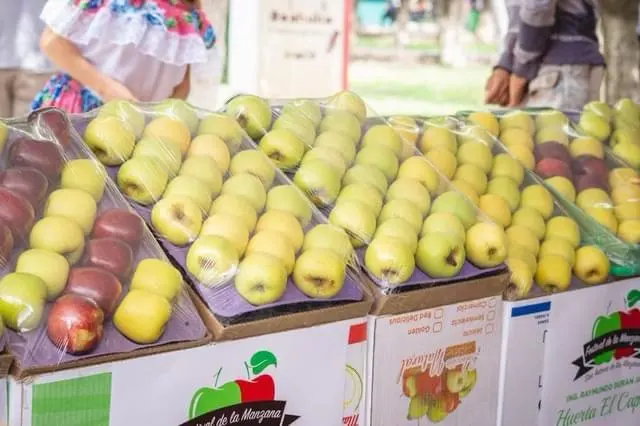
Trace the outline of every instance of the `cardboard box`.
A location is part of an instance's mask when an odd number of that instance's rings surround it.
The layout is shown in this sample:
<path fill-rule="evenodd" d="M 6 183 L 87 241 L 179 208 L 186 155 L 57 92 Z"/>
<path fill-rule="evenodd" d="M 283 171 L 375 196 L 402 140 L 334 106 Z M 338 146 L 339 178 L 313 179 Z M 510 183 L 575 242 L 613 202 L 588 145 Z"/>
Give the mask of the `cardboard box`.
<path fill-rule="evenodd" d="M 22 382 L 12 379 L 9 388 L 9 425 L 14 426 L 61 426 L 74 425 L 111 426 L 152 424 L 172 426 L 183 425 L 287 425 L 324 426 L 341 424 L 343 417 L 343 395 L 347 378 L 346 365 L 354 363 L 347 356 L 352 326 L 365 322 L 363 318 L 358 321 L 345 321 L 237 341 L 211 344 L 206 346 L 77 369 L 39 375 Z M 272 401 L 235 404 L 240 391 L 245 400 L 269 395 Z M 262 423 L 256 422 L 263 415 Z"/>
<path fill-rule="evenodd" d="M 504 317 L 504 337 L 502 345 L 501 388 L 498 425 L 575 425 L 583 422 L 598 426 L 637 426 L 640 412 L 640 277 L 607 284 L 505 304 Z"/>
<path fill-rule="evenodd" d="M 343 425 L 346 426 L 364 426 L 366 418 L 365 390 L 366 382 L 366 377 L 368 328 L 366 319 L 360 319 L 351 324 L 349 332 L 345 383 Z"/>

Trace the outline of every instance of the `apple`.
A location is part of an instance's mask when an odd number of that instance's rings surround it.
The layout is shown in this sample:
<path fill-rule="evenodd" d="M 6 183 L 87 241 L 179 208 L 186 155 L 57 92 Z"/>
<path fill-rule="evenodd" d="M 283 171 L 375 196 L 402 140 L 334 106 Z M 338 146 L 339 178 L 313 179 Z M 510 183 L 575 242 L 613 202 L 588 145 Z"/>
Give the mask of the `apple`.
<path fill-rule="evenodd" d="M 631 202 L 638 201 L 640 200 L 640 185 L 630 184 L 626 185 L 621 185 L 615 188 L 611 192 L 611 198 L 615 205 Z"/>
<path fill-rule="evenodd" d="M 15 272 L 29 274 L 39 277 L 44 283 L 47 289 L 47 300 L 54 300 L 63 290 L 66 284 L 69 273 L 69 264 L 65 258 L 59 254 L 51 251 L 38 249 L 31 249 L 23 252 L 18 258 L 15 267 Z"/>
<path fill-rule="evenodd" d="M 364 121 L 367 115 L 367 108 L 362 98 L 355 93 L 350 91 L 341 91 L 328 98 L 326 104 L 326 108 L 331 112 L 336 111 L 344 111 L 353 114 L 360 122 Z"/>
<path fill-rule="evenodd" d="M 524 167 L 529 170 L 533 170 L 535 166 L 535 160 L 534 156 L 530 150 L 526 147 L 521 145 L 512 145 L 507 147 L 508 153 L 520 163 Z"/>
<path fill-rule="evenodd" d="M 485 111 L 475 111 L 468 115 L 467 119 L 472 123 L 481 127 L 488 131 L 492 136 L 497 137 L 500 131 L 500 125 L 497 119 L 491 112 Z"/>
<path fill-rule="evenodd" d="M 534 155 L 537 161 L 540 161 L 547 158 L 554 158 L 559 160 L 567 164 L 567 165 L 571 165 L 573 160 L 569 150 L 566 146 L 557 142 L 552 141 L 537 145 L 534 150 Z"/>
<path fill-rule="evenodd" d="M 383 204 L 383 198 L 377 188 L 367 183 L 354 183 L 347 185 L 341 190 L 336 203 L 337 204 L 345 200 L 356 200 L 368 206 L 377 216 L 381 211 Z"/>
<path fill-rule="evenodd" d="M 507 147 L 514 145 L 522 145 L 530 151 L 534 148 L 534 143 L 532 135 L 526 131 L 522 129 L 516 128 L 512 128 L 506 129 L 500 134 L 500 141 Z"/>
<path fill-rule="evenodd" d="M 142 219 L 134 213 L 125 209 L 109 209 L 99 214 L 95 221 L 91 236 L 93 239 L 104 238 L 115 238 L 125 242 L 131 246 L 133 250 L 136 250 L 142 238 L 144 227 Z"/>
<path fill-rule="evenodd" d="M 591 174 L 596 176 L 602 180 L 602 184 L 606 187 L 609 170 L 604 160 L 590 155 L 581 155 L 583 156 L 576 157 L 572 165 L 574 175 L 578 175 Z"/>
<path fill-rule="evenodd" d="M 237 273 L 234 278 L 234 285 L 237 292 L 246 300 L 250 303 L 257 306 L 272 303 L 280 299 L 283 295 L 286 289 L 288 275 L 282 262 L 277 258 L 269 254 L 256 252 L 245 257 L 240 264 Z"/>
<path fill-rule="evenodd" d="M 439 178 L 437 173 L 427 160 L 420 156 L 413 156 L 408 158 L 400 165 L 397 176 L 397 179 L 405 178 L 417 180 L 432 194 L 437 190 L 439 183 Z"/>
<path fill-rule="evenodd" d="M 86 236 L 91 232 L 96 217 L 97 209 L 96 202 L 92 196 L 82 190 L 76 189 L 58 189 L 50 194 L 45 205 L 43 216 L 45 217 L 54 216 L 65 217 L 72 220 L 81 227 Z"/>
<path fill-rule="evenodd" d="M 581 208 L 585 209 L 589 207 L 595 207 L 610 208 L 614 205 L 608 193 L 602 189 L 598 188 L 590 188 L 579 192 L 576 201 L 576 205 Z"/>
<path fill-rule="evenodd" d="M 627 219 L 625 220 L 621 220 L 618 226 L 617 231 L 617 236 L 623 241 L 630 244 L 636 244 L 640 243 L 640 220 L 636 219 Z"/>
<path fill-rule="evenodd" d="M 467 201 L 463 195 L 454 191 L 448 191 L 438 196 L 434 201 L 431 208 L 431 214 L 441 212 L 450 213 L 456 216 L 464 226 L 468 230 L 476 221 L 476 211 L 469 201 Z"/>
<path fill-rule="evenodd" d="M 122 164 L 130 158 L 133 152 L 135 145 L 136 136 L 132 128 L 118 117 L 114 117 L 109 115 L 104 115 L 97 117 L 90 122 L 85 130 L 83 138 L 85 143 L 101 163 L 110 166 L 116 166 Z"/>
<path fill-rule="evenodd" d="M 222 237 L 213 235 L 205 235 L 196 239 L 189 249 L 186 259 L 186 270 L 197 279 L 199 283 L 207 287 L 215 287 L 227 282 L 235 274 L 239 261 L 237 250 L 230 241 Z"/>
<path fill-rule="evenodd" d="M 565 258 L 570 264 L 573 267 L 575 263 L 575 249 L 572 243 L 562 238 L 552 238 L 546 239 L 541 244 L 538 256 L 542 257 L 546 255 L 559 255 Z"/>
<path fill-rule="evenodd" d="M 546 220 L 550 218 L 553 212 L 554 206 L 553 199 L 549 193 L 542 185 L 534 184 L 523 189 L 520 203 L 521 207 L 531 207 L 537 210 L 542 216 Z"/>
<path fill-rule="evenodd" d="M 4 224 L 0 221 L 0 268 L 5 268 L 10 259 L 12 251 L 14 247 L 14 239 L 10 229 Z"/>
<path fill-rule="evenodd" d="M 329 131 L 342 134 L 348 137 L 356 144 L 357 144 L 361 136 L 361 129 L 359 120 L 355 116 L 348 112 L 344 111 L 328 111 L 327 113 L 320 123 L 318 130 L 322 133 Z"/>
<path fill-rule="evenodd" d="M 167 185 L 168 179 L 168 175 L 165 169 L 161 167 L 157 161 L 149 157 L 134 157 L 124 163 L 117 172 L 117 183 L 119 188 L 124 195 L 136 202 L 143 205 L 148 205 L 157 201 L 161 196 Z"/>
<path fill-rule="evenodd" d="M 356 154 L 356 148 L 354 143 L 348 136 L 336 132 L 328 131 L 318 135 L 314 142 L 314 147 L 324 147 L 329 148 L 340 153 L 344 160 L 345 164 L 349 165 L 354 161 Z"/>
<path fill-rule="evenodd" d="M 557 159 L 551 158 L 545 158 L 538 162 L 535 167 L 535 173 L 544 179 L 556 176 L 561 176 L 567 179 L 572 180 L 573 177 L 570 166 L 565 163 Z"/>
<path fill-rule="evenodd" d="M 505 130 L 515 128 L 521 129 L 532 135 L 535 133 L 535 124 L 533 119 L 527 112 L 515 110 L 516 111 L 510 111 L 504 114 L 500 119 L 499 126 L 500 124 L 500 136 Z"/>
<path fill-rule="evenodd" d="M 304 167 L 307 162 L 321 161 L 331 166 L 335 169 L 335 173 L 341 177 L 345 174 L 347 167 L 344 157 L 339 152 L 327 147 L 314 147 L 305 154 L 300 167 Z"/>
<path fill-rule="evenodd" d="M 122 286 L 119 280 L 115 275 L 108 271 L 99 267 L 89 266 L 72 268 L 70 271 L 65 293 L 70 294 L 74 294 L 85 297 L 98 305 L 108 318 L 116 307 L 122 291 Z"/>
<path fill-rule="evenodd" d="M 142 139 L 137 143 L 133 153 L 133 157 L 146 157 L 154 159 L 160 167 L 162 167 L 170 178 L 175 176 L 180 168 L 182 161 L 182 154 L 177 146 L 171 141 L 156 139 Z"/>
<path fill-rule="evenodd" d="M 429 163 L 433 165 L 435 168 L 437 170 L 448 179 L 452 178 L 456 170 L 457 166 L 457 161 L 456 156 L 446 149 L 442 148 L 435 148 L 426 153 L 425 156 Z"/>
<path fill-rule="evenodd" d="M 292 213 L 276 210 L 271 210 L 264 213 L 260 218 L 255 229 L 257 233 L 264 230 L 268 230 L 275 231 L 285 236 L 296 252 L 300 250 L 303 244 L 304 238 L 304 232 L 297 218 Z"/>
<path fill-rule="evenodd" d="M 504 231 L 500 226 L 493 223 L 485 222 L 478 222 L 469 228 L 466 235 L 465 248 L 467 259 L 477 267 L 481 268 L 494 267 L 504 262 L 507 256 L 507 238 Z"/>
<path fill-rule="evenodd" d="M 640 219 L 640 200 L 632 200 L 634 201 L 624 202 L 615 206 L 614 210 L 616 217 L 619 221 L 633 220 Z"/>
<path fill-rule="evenodd" d="M 394 129 L 394 128 L 386 124 L 378 124 L 370 127 L 365 133 L 362 139 L 362 148 L 369 147 L 376 148 L 383 147 L 391 151 L 399 158 L 401 157 L 403 149 L 403 141 L 399 134 Z"/>
<path fill-rule="evenodd" d="M 457 276 L 465 262 L 465 252 L 463 240 L 453 238 L 450 234 L 434 232 L 436 233 L 427 233 L 420 239 L 416 253 L 416 263 L 421 270 L 430 276 L 435 278 L 450 277 Z"/>
<path fill-rule="evenodd" d="M 440 234 L 445 234 L 454 239 L 463 245 L 466 237 L 466 231 L 462 223 L 458 217 L 452 213 L 446 212 L 437 212 L 435 213 L 431 213 L 426 219 L 423 224 L 420 236 L 423 237 L 429 234 L 439 233 Z"/>
<path fill-rule="evenodd" d="M 114 313 L 113 319 L 113 323 L 117 330 L 131 341 L 140 344 L 150 344 L 155 342 L 160 338 L 169 319 L 172 311 L 171 306 L 165 298 L 145 291 L 131 289 L 124 297 Z"/>
<path fill-rule="evenodd" d="M 472 143 L 465 143 L 458 148 L 457 155 L 457 163 L 462 165 L 467 164 L 471 164 L 476 166 L 482 170 L 487 175 L 491 170 L 493 162 L 493 156 L 489 147 L 483 143 L 477 142 Z"/>
<path fill-rule="evenodd" d="M 265 188 L 261 180 L 252 174 L 244 173 L 231 176 L 223 185 L 222 190 L 222 194 L 229 194 L 241 196 L 245 198 L 249 201 L 256 211 L 261 211 L 265 206 L 267 196 Z"/>
<path fill-rule="evenodd" d="M 591 137 L 584 136 L 582 137 L 577 137 L 570 143 L 569 148 L 571 154 L 573 158 L 583 155 L 590 155 L 602 159 L 604 158 L 604 150 L 601 142 Z"/>
<path fill-rule="evenodd" d="M 210 186 L 202 180 L 187 174 L 181 174 L 170 181 L 163 194 L 162 198 L 182 197 L 186 197 L 192 200 L 201 210 L 204 213 L 208 212 L 212 203 L 212 194 Z M 200 169 L 193 166 L 190 170 L 202 172 L 208 169 Z M 219 173 L 215 168 L 215 173 Z M 213 161 L 207 158 L 205 160 Z M 220 185 L 221 181 L 216 183 Z M 201 159 L 205 159 L 203 156 Z"/>
<path fill-rule="evenodd" d="M 410 249 L 411 253 L 415 253 L 417 247 L 418 239 L 414 228 L 409 223 L 402 219 L 396 218 L 391 218 L 380 224 L 376 230 L 374 237 L 374 241 L 376 238 L 389 237 L 395 238 L 400 241 Z"/>
<path fill-rule="evenodd" d="M 566 129 L 561 127 L 545 127 L 547 128 L 542 128 L 537 131 L 535 137 L 535 143 L 536 145 L 549 143 L 550 142 L 558 143 L 568 147 L 569 142 L 569 138 Z"/>
<path fill-rule="evenodd" d="M 83 252 L 85 244 L 83 231 L 78 224 L 69 218 L 58 216 L 50 216 L 40 219 L 34 226 L 29 237 L 29 244 L 31 248 L 47 250 L 63 255 L 71 265 L 75 264 L 80 258 Z"/>
<path fill-rule="evenodd" d="M 356 248 L 360 247 L 366 244 L 371 240 L 376 228 L 376 215 L 367 206 L 360 202 L 353 200 L 346 200 L 335 206 L 329 216 L 329 222 L 344 229 L 351 239 L 352 245 Z M 417 209 L 411 205 L 412 209 Z"/>
<path fill-rule="evenodd" d="M 46 176 L 37 169 L 24 167 L 13 167 L 0 172 L 0 187 L 8 189 L 28 200 L 35 210 L 37 209 L 46 195 L 48 188 L 48 181 Z"/>
<path fill-rule="evenodd" d="M 627 142 L 616 144 L 613 148 L 613 153 L 625 161 L 634 168 L 636 169 L 640 168 L 640 144 Z"/>
<path fill-rule="evenodd" d="M 490 180 L 487 185 L 486 193 L 498 195 L 504 199 L 513 213 L 518 207 L 521 200 L 521 194 L 518 185 L 511 179 L 507 177 L 499 176 Z"/>
<path fill-rule="evenodd" d="M 273 124 L 272 130 L 286 130 L 298 139 L 303 150 L 307 147 L 312 146 L 316 136 L 316 128 L 315 124 L 301 114 L 291 113 L 284 113 L 277 118 Z"/>
<path fill-rule="evenodd" d="M 98 116 L 112 116 L 129 125 L 137 138 L 140 137 L 144 129 L 145 123 L 145 116 L 139 109 L 128 101 L 120 100 L 112 100 L 105 103 L 98 111 Z"/>
<path fill-rule="evenodd" d="M 181 195 L 174 195 L 163 199 L 154 205 L 151 211 L 151 223 L 155 231 L 162 237 L 171 243 L 177 246 L 184 246 L 193 241 L 198 235 L 202 227 L 203 216 L 201 207 L 193 200 L 189 197 Z"/>
<path fill-rule="evenodd" d="M 535 124 L 537 128 L 554 127 L 561 128 L 568 124 L 568 118 L 563 112 L 555 110 L 545 110 L 540 112 L 535 115 Z"/>
<path fill-rule="evenodd" d="M 485 194 L 480 197 L 478 205 L 480 210 L 486 214 L 492 221 L 504 228 L 508 227 L 511 223 L 511 212 L 509 204 L 500 196 L 496 194 Z"/>
<path fill-rule="evenodd" d="M 197 131 L 198 135 L 214 135 L 221 138 L 226 144 L 231 154 L 234 153 L 241 144 L 245 134 L 243 130 L 233 118 L 223 114 L 216 113 L 205 116 L 201 120 Z"/>
<path fill-rule="evenodd" d="M 315 101 L 311 100 L 301 99 L 295 99 L 288 102 L 284 106 L 282 110 L 283 113 L 296 113 L 302 115 L 310 121 L 316 126 L 319 124 L 322 118 L 322 112 L 319 105 Z"/>
<path fill-rule="evenodd" d="M 506 237 L 509 244 L 517 244 L 528 249 L 532 253 L 537 256 L 540 248 L 540 243 L 537 237 L 528 227 L 521 225 L 511 225 L 505 232 Z"/>
<path fill-rule="evenodd" d="M 614 111 L 616 115 L 626 117 L 633 121 L 637 121 L 640 120 L 640 110 L 638 106 L 632 99 L 626 98 L 621 98 L 614 106 Z"/>
<path fill-rule="evenodd" d="M 615 234 L 618 228 L 618 222 L 611 208 L 599 207 L 589 207 L 584 210 L 589 216 L 612 233 Z"/>
<path fill-rule="evenodd" d="M 303 193 L 299 189 L 292 185 L 280 185 L 270 189 L 267 195 L 266 208 L 267 211 L 275 210 L 287 212 L 293 214 L 298 220 L 303 228 L 307 226 L 311 220 L 312 216 L 312 209 L 309 201 L 305 198 Z"/>
<path fill-rule="evenodd" d="M 636 123 L 636 126 L 629 126 L 621 128 L 617 128 L 612 134 L 608 142 L 611 147 L 615 147 L 617 145 L 621 143 L 627 143 L 636 144 L 640 142 L 637 135 L 638 128 L 637 127 L 640 123 Z"/>
<path fill-rule="evenodd" d="M 225 106 L 227 115 L 232 116 L 253 140 L 258 140 L 264 135 L 271 125 L 272 117 L 272 113 L 269 105 L 267 101 L 257 96 L 251 95 L 241 95 L 231 99 Z"/>
<path fill-rule="evenodd" d="M 346 272 L 346 266 L 345 259 L 340 256 L 332 250 L 324 249 L 310 249 L 303 252 L 297 260 L 293 272 L 292 279 L 297 288 L 303 293 L 309 297 L 317 299 L 329 299 L 337 295 L 343 289 Z"/>
<path fill-rule="evenodd" d="M 537 285 L 544 291 L 548 293 L 554 293 L 563 291 L 567 289 L 571 282 L 572 273 L 571 266 L 564 257 L 556 255 L 547 255 L 539 259 L 538 266 L 534 278 Z"/>
<path fill-rule="evenodd" d="M 516 300 L 527 296 L 533 284 L 533 272 L 529 267 L 525 261 L 512 257 L 508 257 L 506 261 L 510 273 L 509 284 L 505 290 L 504 295 L 507 300 Z"/>
<path fill-rule="evenodd" d="M 408 280 L 411 276 L 415 268 L 414 251 L 401 239 L 390 236 L 379 236 L 374 238 L 367 247 L 365 252 L 364 263 L 365 267 L 370 271 L 373 276 L 382 281 L 384 285 L 393 286 L 400 284 Z"/>
<path fill-rule="evenodd" d="M 397 199 L 410 201 L 421 213 L 423 217 L 428 213 L 431 203 L 429 192 L 419 181 L 406 178 L 401 178 L 393 182 L 390 186 L 386 194 L 385 198 L 387 202 Z"/>
<path fill-rule="evenodd" d="M 450 151 L 454 155 L 458 150 L 456 135 L 451 130 L 445 127 L 429 125 L 425 127 L 425 128 L 419 144 L 419 148 L 422 153 L 425 154 L 435 148 L 444 148 Z"/>
<path fill-rule="evenodd" d="M 603 141 L 607 139 L 611 132 L 611 128 L 609 122 L 609 117 L 603 116 L 588 109 L 584 109 L 581 115 L 578 124 L 579 129 L 585 134 L 595 138 L 600 141 Z"/>
<path fill-rule="evenodd" d="M 55 143 L 47 141 L 41 141 L 24 138 L 19 138 L 9 147 L 7 155 L 7 164 L 13 167 L 27 167 L 36 169 L 40 171 L 50 179 L 55 181 L 59 177 L 64 161 L 61 151 Z"/>
<path fill-rule="evenodd" d="M 0 220 L 11 230 L 14 240 L 22 240 L 30 230 L 33 224 L 35 217 L 34 209 L 27 199 L 17 193 L 5 188 L 0 187 Z"/>
<path fill-rule="evenodd" d="M 293 181 L 300 189 L 304 191 L 312 202 L 317 206 L 328 206 L 335 202 L 340 191 L 341 187 L 340 177 L 332 166 L 320 160 L 307 161 L 299 168 L 294 177 Z"/>
<path fill-rule="evenodd" d="M 229 150 L 225 142 L 220 136 L 210 134 L 206 134 L 195 137 L 190 144 L 187 154 L 187 158 L 194 157 L 209 157 L 215 162 L 218 169 L 222 174 L 226 173 L 229 168 L 231 159 Z"/>
<path fill-rule="evenodd" d="M 513 213 L 512 220 L 512 225 L 522 226 L 528 228 L 538 240 L 542 240 L 544 238 L 546 229 L 545 221 L 539 211 L 530 207 L 522 207 Z"/>
<path fill-rule="evenodd" d="M 404 147 L 408 146 L 412 148 L 412 156 L 420 133 L 420 129 L 415 119 L 407 116 L 390 116 L 387 121 L 389 125 L 393 128 L 403 141 Z"/>
<path fill-rule="evenodd" d="M 47 294 L 47 288 L 45 282 L 39 277 L 35 275 L 24 273 L 14 272 L 6 275 L 0 279 L 0 315 L 5 325 L 11 329 L 20 332 L 28 332 L 38 327 L 42 318 Z"/>
<path fill-rule="evenodd" d="M 92 196 L 95 201 L 99 202 L 103 197 L 107 176 L 103 166 L 99 163 L 93 160 L 87 159 L 77 159 L 66 162 L 62 170 L 60 185 L 61 188 L 82 190 Z"/>
<path fill-rule="evenodd" d="M 379 223 L 382 223 L 392 218 L 397 218 L 405 220 L 410 225 L 414 228 L 415 234 L 419 233 L 422 227 L 423 217 L 422 213 L 418 207 L 413 202 L 403 199 L 397 198 L 388 201 L 383 207 L 378 219 Z"/>
<path fill-rule="evenodd" d="M 576 192 L 580 193 L 588 189 L 600 189 L 604 191 L 608 191 L 607 181 L 593 174 L 586 174 L 584 175 L 578 175 L 575 180 L 576 184 Z"/>
<path fill-rule="evenodd" d="M 197 114 L 194 108 L 182 99 L 177 99 L 171 98 L 158 103 L 152 107 L 153 111 L 163 116 L 166 116 L 182 122 L 189 130 L 191 134 L 195 133 L 198 129 L 199 119 Z"/>
<path fill-rule="evenodd" d="M 260 141 L 258 148 L 272 161 L 281 169 L 291 169 L 298 166 L 305 152 L 305 145 L 301 139 L 292 131 L 286 128 L 278 128 L 270 131 L 265 134 Z"/>
<path fill-rule="evenodd" d="M 488 184 L 487 177 L 483 170 L 476 166 L 475 164 L 462 164 L 458 167 L 454 176 L 454 181 L 462 180 L 469 184 L 477 195 L 481 195 L 485 193 Z"/>
<path fill-rule="evenodd" d="M 217 197 L 213 202 L 210 208 L 209 213 L 210 216 L 217 214 L 224 214 L 236 216 L 241 219 L 248 231 L 252 232 L 256 225 L 257 219 L 257 213 L 249 201 L 245 197 L 228 194 L 224 194 Z"/>
<path fill-rule="evenodd" d="M 92 351 L 100 342 L 103 336 L 104 315 L 100 308 L 91 300 L 79 295 L 69 294 L 57 300 L 52 306 L 47 319 L 47 335 L 52 343 L 66 353 L 77 355 Z"/>
<path fill-rule="evenodd" d="M 367 146 L 360 149 L 355 159 L 355 164 L 360 164 L 374 166 L 383 172 L 389 182 L 393 181 L 397 174 L 399 166 L 398 159 L 394 153 L 388 149 L 381 146 L 377 147 Z"/>
<path fill-rule="evenodd" d="M 232 176 L 243 174 L 250 174 L 255 176 L 260 179 L 265 189 L 268 190 L 272 185 L 275 178 L 276 170 L 268 158 L 263 152 L 256 150 L 244 150 L 234 155 L 231 161 L 229 171 Z"/>
<path fill-rule="evenodd" d="M 238 257 L 242 257 L 249 241 L 249 232 L 240 218 L 227 214 L 215 214 L 207 218 L 202 225 L 202 227 L 199 236 L 210 235 L 214 235 L 222 237 L 226 239 L 234 245 L 238 254 Z"/>
<path fill-rule="evenodd" d="M 173 301 L 182 289 L 183 283 L 182 274 L 167 261 L 155 258 L 147 258 L 140 261 L 136 267 L 132 277 L 130 286 L 131 290 L 139 290 L 158 295 L 164 298 L 169 302 Z"/>
<path fill-rule="evenodd" d="M 450 182 L 450 189 L 454 190 L 462 194 L 475 206 L 477 206 L 479 202 L 479 197 L 473 185 L 464 180 L 456 179 Z M 438 192 L 444 191 L 446 189 L 444 188 Z"/>
<path fill-rule="evenodd" d="M 353 253 L 353 249 L 348 234 L 340 227 L 335 225 L 322 223 L 315 226 L 305 235 L 302 250 L 303 252 L 315 249 L 326 249 L 334 252 L 347 261 L 351 260 Z"/>
<path fill-rule="evenodd" d="M 524 170 L 522 165 L 516 160 L 508 154 L 502 153 L 495 156 L 493 160 L 493 163 L 490 175 L 492 178 L 501 177 L 507 177 L 514 181 L 518 186 L 522 183 L 524 176 Z"/>
<path fill-rule="evenodd" d="M 86 266 L 93 266 L 101 268 L 113 274 L 121 280 L 125 280 L 128 278 L 133 266 L 134 260 L 134 253 L 130 246 L 124 241 L 114 238 L 100 238 L 90 240 L 86 245 L 84 254 L 82 264 Z"/>
<path fill-rule="evenodd" d="M 201 156 L 187 157 L 180 170 L 178 178 L 174 178 L 169 184 L 166 190 L 175 185 L 175 180 L 182 176 L 187 176 L 196 179 L 205 185 L 204 193 L 214 197 L 221 191 L 223 179 L 222 173 L 218 169 L 214 160 L 209 157 Z M 199 184 L 188 190 L 191 192 L 195 190 L 199 192 L 202 190 Z M 207 197 L 200 196 L 203 200 Z"/>
<path fill-rule="evenodd" d="M 537 257 L 529 249 L 518 244 L 511 243 L 508 246 L 507 260 L 513 259 L 517 259 L 522 261 L 526 263 L 530 271 L 535 272 L 537 268 Z"/>
<path fill-rule="evenodd" d="M 560 193 L 561 196 L 570 202 L 574 204 L 576 197 L 576 191 L 571 181 L 565 177 L 559 176 L 549 178 L 545 179 L 545 183 L 546 183 Z"/>
<path fill-rule="evenodd" d="M 288 275 L 293 271 L 295 260 L 295 250 L 285 234 L 272 230 L 263 230 L 256 233 L 250 240 L 246 250 L 247 255 L 254 253 L 262 253 L 269 254 L 279 259 L 285 268 Z"/>
<path fill-rule="evenodd" d="M 354 164 L 345 174 L 342 181 L 343 185 L 346 186 L 356 183 L 365 183 L 373 186 L 383 195 L 387 192 L 388 184 L 387 179 L 383 172 L 374 166 L 362 164 Z"/>
<path fill-rule="evenodd" d="M 191 139 L 191 134 L 187 126 L 182 122 L 176 119 L 164 116 L 166 117 L 162 117 L 154 118 L 145 128 L 142 135 L 142 139 L 148 139 L 154 141 L 169 143 L 173 144 L 184 156 L 187 153 Z"/>

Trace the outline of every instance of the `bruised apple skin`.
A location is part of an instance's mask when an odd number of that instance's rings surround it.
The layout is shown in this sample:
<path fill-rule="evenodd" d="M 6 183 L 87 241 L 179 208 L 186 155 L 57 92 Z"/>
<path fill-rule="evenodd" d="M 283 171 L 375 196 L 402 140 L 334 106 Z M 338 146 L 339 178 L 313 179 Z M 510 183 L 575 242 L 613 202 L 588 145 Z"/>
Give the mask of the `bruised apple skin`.
<path fill-rule="evenodd" d="M 103 333 L 104 314 L 96 303 L 85 297 L 73 294 L 69 294 L 61 297 L 54 303 L 49 313 L 47 324 L 47 334 L 52 343 L 66 352 L 75 355 L 89 352 L 94 349 L 102 339 Z"/>

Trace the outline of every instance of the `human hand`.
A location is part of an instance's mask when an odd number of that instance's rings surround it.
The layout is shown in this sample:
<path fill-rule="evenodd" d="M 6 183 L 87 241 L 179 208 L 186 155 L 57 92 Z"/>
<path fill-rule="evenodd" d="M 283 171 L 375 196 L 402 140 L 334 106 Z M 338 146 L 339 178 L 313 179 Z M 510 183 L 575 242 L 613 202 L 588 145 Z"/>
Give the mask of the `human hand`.
<path fill-rule="evenodd" d="M 522 77 L 512 74 L 509 81 L 509 98 L 508 107 L 514 107 L 520 105 L 524 100 L 527 90 L 528 80 Z"/>
<path fill-rule="evenodd" d="M 106 102 L 112 100 L 125 100 L 129 101 L 136 102 L 137 100 L 131 91 L 125 86 L 121 83 L 116 80 L 107 77 L 98 91 L 98 93 L 101 99 Z"/>
<path fill-rule="evenodd" d="M 506 106 L 509 101 L 509 89 L 510 73 L 502 68 L 495 68 L 488 80 L 485 86 L 485 104 L 497 104 L 501 106 Z"/>

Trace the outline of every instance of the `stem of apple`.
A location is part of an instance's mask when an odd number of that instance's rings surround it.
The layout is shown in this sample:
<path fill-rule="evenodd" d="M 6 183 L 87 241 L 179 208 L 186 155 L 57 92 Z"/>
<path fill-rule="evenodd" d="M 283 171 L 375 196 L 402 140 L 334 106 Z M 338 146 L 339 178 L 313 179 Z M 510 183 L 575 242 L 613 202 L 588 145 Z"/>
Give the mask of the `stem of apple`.
<path fill-rule="evenodd" d="M 244 365 L 246 369 L 247 375 L 248 380 L 251 380 L 251 375 L 249 367 L 246 361 L 245 360 Z"/>
<path fill-rule="evenodd" d="M 217 388 L 217 384 L 223 368 L 221 366 L 220 368 L 216 374 L 215 377 L 214 388 Z"/>

